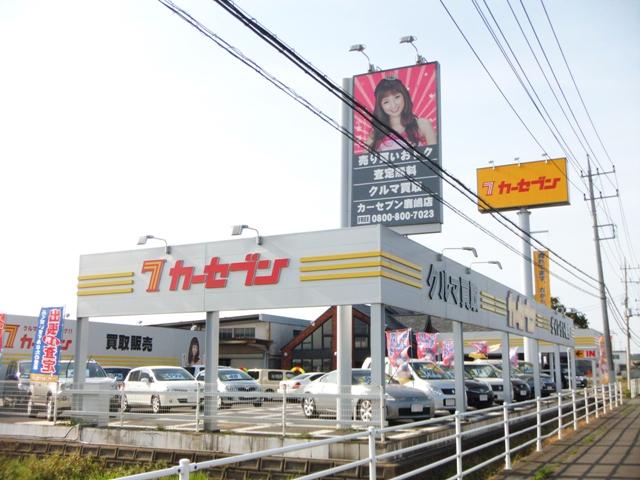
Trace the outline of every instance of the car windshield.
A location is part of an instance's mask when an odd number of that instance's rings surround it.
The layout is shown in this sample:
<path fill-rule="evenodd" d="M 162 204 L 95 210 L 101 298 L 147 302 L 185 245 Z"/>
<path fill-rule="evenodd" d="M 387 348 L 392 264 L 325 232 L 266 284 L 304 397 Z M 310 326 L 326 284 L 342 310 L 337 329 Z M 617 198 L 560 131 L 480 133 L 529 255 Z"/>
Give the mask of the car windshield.
<path fill-rule="evenodd" d="M 86 367 L 86 371 L 85 376 L 88 378 L 102 378 L 107 377 L 107 375 L 103 368 L 96 362 L 88 362 Z M 74 374 L 74 362 L 61 362 L 59 368 L 59 378 L 73 378 Z"/>
<path fill-rule="evenodd" d="M 31 370 L 31 362 L 20 362 L 18 367 L 19 369 L 19 374 L 20 378 L 28 378 L 30 374 Z"/>
<path fill-rule="evenodd" d="M 520 362 L 518 366 L 524 373 L 529 374 L 533 374 L 533 367 L 531 364 L 524 362 Z"/>
<path fill-rule="evenodd" d="M 218 379 L 224 382 L 229 381 L 238 381 L 255 380 L 251 376 L 241 370 L 218 370 Z"/>
<path fill-rule="evenodd" d="M 152 370 L 155 376 L 158 381 L 183 381 L 194 380 L 194 377 L 185 370 L 181 368 L 160 368 Z"/>
<path fill-rule="evenodd" d="M 487 378 L 499 378 L 500 376 L 497 371 L 493 366 L 486 364 L 481 365 L 465 365 L 465 371 L 474 377 Z"/>
<path fill-rule="evenodd" d="M 410 362 L 411 366 L 419 378 L 427 380 L 431 380 L 450 379 L 451 375 L 433 363 L 423 362 Z"/>

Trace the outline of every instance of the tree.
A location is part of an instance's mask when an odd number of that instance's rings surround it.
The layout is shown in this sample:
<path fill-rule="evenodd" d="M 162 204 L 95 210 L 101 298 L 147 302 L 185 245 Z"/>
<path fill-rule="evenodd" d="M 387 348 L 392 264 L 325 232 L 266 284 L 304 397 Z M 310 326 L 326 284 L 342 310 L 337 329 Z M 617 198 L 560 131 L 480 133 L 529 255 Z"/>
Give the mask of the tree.
<path fill-rule="evenodd" d="M 580 312 L 574 308 L 568 308 L 563 305 L 558 297 L 551 297 L 551 308 L 555 311 L 563 314 L 568 317 L 572 319 L 575 327 L 580 328 L 589 328 L 587 316 L 584 313 Z"/>

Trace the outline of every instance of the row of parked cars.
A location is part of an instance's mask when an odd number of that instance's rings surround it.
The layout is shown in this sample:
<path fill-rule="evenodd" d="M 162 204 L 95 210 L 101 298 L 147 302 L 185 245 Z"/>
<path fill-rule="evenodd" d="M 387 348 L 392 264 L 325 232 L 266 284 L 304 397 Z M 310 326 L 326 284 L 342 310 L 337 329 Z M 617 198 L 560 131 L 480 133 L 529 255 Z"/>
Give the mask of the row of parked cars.
<path fill-rule="evenodd" d="M 86 384 L 93 389 L 114 391 L 110 398 L 110 408 L 129 410 L 133 407 L 149 408 L 156 414 L 175 407 L 195 407 L 202 401 L 205 373 L 203 366 L 191 367 L 195 376 L 184 368 L 172 366 L 153 366 L 130 368 L 117 366 L 104 368 L 94 361 L 88 361 L 86 367 Z M 289 400 L 300 402 L 305 416 L 310 417 L 335 413 L 336 403 L 335 396 L 338 392 L 337 372 L 311 372 L 298 375 L 294 372 L 282 370 L 254 369 L 247 371 L 220 366 L 218 370 L 217 389 L 219 393 L 233 392 L 230 396 L 218 395 L 218 407 L 223 408 L 239 403 L 260 407 L 265 399 L 260 392 L 277 392 L 286 395 Z M 455 383 L 452 369 L 425 360 L 411 360 L 400 369 L 392 367 L 386 360 L 386 417 L 391 420 L 429 418 L 437 410 L 456 411 Z M 16 384 L 10 392 L 4 391 L 5 404 L 23 405 L 31 417 L 44 410 L 48 419 L 53 419 L 54 405 L 58 411 L 71 408 L 71 389 L 74 371 L 74 361 L 61 361 L 58 383 L 29 383 L 30 361 L 19 361 L 16 366 Z M 485 408 L 504 401 L 504 388 L 500 361 L 484 360 L 464 363 L 466 395 L 468 407 Z M 359 419 L 371 420 L 377 391 L 371 386 L 370 360 L 366 359 L 362 369 L 353 369 L 350 393 L 355 397 L 350 408 Z M 532 366 L 522 361 L 519 366 L 512 369 L 511 388 L 513 401 L 523 401 L 534 397 Z M 548 375 L 541 375 L 541 397 L 555 393 L 555 384 Z"/>

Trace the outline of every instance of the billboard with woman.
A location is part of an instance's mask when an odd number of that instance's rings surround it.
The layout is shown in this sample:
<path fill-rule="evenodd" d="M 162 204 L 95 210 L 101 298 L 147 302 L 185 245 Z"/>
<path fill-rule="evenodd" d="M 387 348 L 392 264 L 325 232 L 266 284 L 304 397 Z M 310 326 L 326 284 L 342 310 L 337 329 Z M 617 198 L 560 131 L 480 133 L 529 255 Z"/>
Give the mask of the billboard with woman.
<path fill-rule="evenodd" d="M 350 226 L 382 224 L 392 227 L 401 233 L 422 233 L 439 231 L 442 220 L 441 191 L 441 180 L 439 174 L 440 154 L 439 78 L 438 64 L 434 62 L 357 75 L 352 80 L 353 97 L 367 112 L 354 111 L 352 117 L 352 130 L 354 138 L 349 153 L 349 204 L 347 208 Z"/>

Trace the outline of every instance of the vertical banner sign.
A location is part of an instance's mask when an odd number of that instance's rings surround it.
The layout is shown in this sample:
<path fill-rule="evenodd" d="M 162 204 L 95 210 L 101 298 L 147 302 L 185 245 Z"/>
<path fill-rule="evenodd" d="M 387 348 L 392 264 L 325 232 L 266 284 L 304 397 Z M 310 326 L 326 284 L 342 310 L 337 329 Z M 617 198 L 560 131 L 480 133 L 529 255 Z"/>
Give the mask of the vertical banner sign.
<path fill-rule="evenodd" d="M 550 308 L 551 308 L 550 282 L 549 267 L 549 252 L 545 250 L 545 251 L 534 250 L 533 255 L 535 287 L 535 300 L 539 303 L 543 304 Z"/>
<path fill-rule="evenodd" d="M 64 311 L 64 307 L 45 307 L 41 309 L 35 334 L 32 353 L 32 365 L 30 377 L 30 381 L 43 382 L 56 382 L 58 379 L 58 370 L 60 355 L 59 348 L 62 341 L 63 331 Z"/>
<path fill-rule="evenodd" d="M 409 354 L 411 334 L 411 329 L 402 329 L 404 330 L 387 331 L 386 335 L 387 351 L 390 365 L 393 367 L 398 367 L 408 362 L 410 357 Z"/>
<path fill-rule="evenodd" d="M 518 346 L 510 348 L 509 353 L 509 357 L 512 367 L 518 367 L 518 356 L 517 352 Z"/>
<path fill-rule="evenodd" d="M 446 340 L 443 344 L 442 362 L 444 366 L 448 366 L 453 365 L 454 355 L 454 344 L 452 340 Z"/>
<path fill-rule="evenodd" d="M 350 172 L 350 204 L 347 208 L 351 226 L 382 224 L 393 228 L 400 233 L 425 233 L 441 231 L 442 215 L 442 205 L 439 200 L 442 188 L 437 166 L 441 165 L 440 148 L 439 68 L 437 62 L 433 62 L 355 76 L 353 80 L 353 94 L 357 102 L 371 112 L 372 116 L 365 116 L 354 112 L 352 129 L 355 140 L 352 145 Z M 420 159 L 415 153 L 403 147 L 397 140 L 407 142 L 429 160 Z M 396 132 L 397 136 L 374 125 L 375 120 Z"/>
<path fill-rule="evenodd" d="M 599 357 L 599 368 L 601 376 L 601 383 L 605 384 L 609 384 L 609 371 L 605 343 L 605 337 L 601 335 L 598 339 Z"/>
<path fill-rule="evenodd" d="M 3 343 L 3 337 L 6 319 L 6 317 L 4 313 L 0 313 L 0 354 L 2 353 Z"/>
<path fill-rule="evenodd" d="M 474 352 L 470 353 L 469 356 L 475 359 L 484 359 L 488 358 L 488 351 L 489 349 L 487 341 L 480 341 L 478 342 L 474 342 L 471 344 L 474 349 Z"/>
<path fill-rule="evenodd" d="M 437 353 L 437 341 L 438 333 L 415 332 L 417 348 L 417 358 L 426 360 L 431 361 L 435 361 Z"/>

